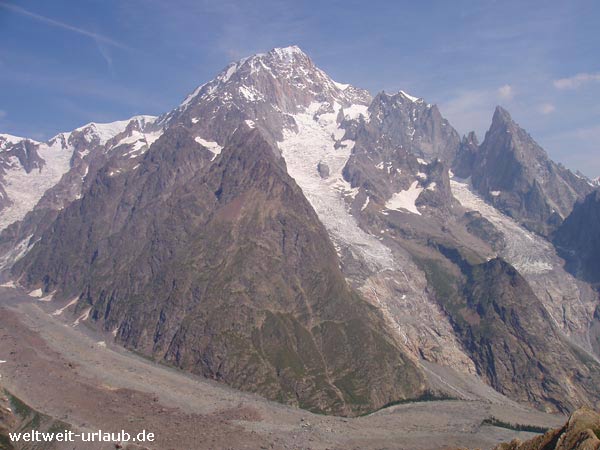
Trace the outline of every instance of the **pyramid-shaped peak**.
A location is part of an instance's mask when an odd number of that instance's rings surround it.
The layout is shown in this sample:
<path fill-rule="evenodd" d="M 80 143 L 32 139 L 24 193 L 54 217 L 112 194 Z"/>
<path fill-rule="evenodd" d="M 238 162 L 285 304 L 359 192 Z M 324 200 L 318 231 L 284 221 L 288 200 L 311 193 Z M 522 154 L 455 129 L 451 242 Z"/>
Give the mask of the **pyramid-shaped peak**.
<path fill-rule="evenodd" d="M 268 52 L 269 55 L 275 55 L 281 58 L 292 58 L 298 56 L 308 57 L 306 53 L 300 49 L 297 45 L 293 45 L 285 47 L 277 47 Z"/>
<path fill-rule="evenodd" d="M 498 105 L 495 110 L 492 121 L 492 124 L 507 124 L 512 123 L 514 122 L 510 114 L 507 110 L 502 107 Z"/>
<path fill-rule="evenodd" d="M 475 131 L 471 131 L 466 135 L 464 135 L 462 139 L 463 143 L 468 143 L 476 145 L 476 146 L 479 145 L 479 141 Z"/>

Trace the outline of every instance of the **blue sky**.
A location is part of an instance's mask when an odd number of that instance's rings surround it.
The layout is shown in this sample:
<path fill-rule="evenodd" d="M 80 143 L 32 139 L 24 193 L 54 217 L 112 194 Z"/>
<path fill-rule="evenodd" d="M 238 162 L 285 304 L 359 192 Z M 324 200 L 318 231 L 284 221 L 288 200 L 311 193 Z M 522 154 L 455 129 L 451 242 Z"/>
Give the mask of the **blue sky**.
<path fill-rule="evenodd" d="M 229 61 L 274 47 L 297 44 L 337 81 L 351 83 L 375 92 L 404 90 L 436 104 L 461 134 L 474 129 L 482 140 L 496 104 L 501 104 L 558 161 L 591 177 L 600 174 L 600 1 L 483 1 L 320 1 L 90 0 L 66 1 L 60 0 L 0 1 L 0 131 L 43 140 L 91 121 L 112 121 L 138 114 L 160 114 L 179 104 L 194 87 L 214 77 Z"/>

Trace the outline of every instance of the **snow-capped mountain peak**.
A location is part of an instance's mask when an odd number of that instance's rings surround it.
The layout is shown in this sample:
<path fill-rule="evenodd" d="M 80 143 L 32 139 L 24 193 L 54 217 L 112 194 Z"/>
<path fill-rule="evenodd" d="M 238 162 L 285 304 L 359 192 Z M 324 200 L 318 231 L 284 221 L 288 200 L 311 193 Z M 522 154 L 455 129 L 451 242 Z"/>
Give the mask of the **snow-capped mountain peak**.
<path fill-rule="evenodd" d="M 88 142 L 96 141 L 98 145 L 103 145 L 118 134 L 124 131 L 125 129 L 132 121 L 138 124 L 138 126 L 142 128 L 152 123 L 156 120 L 156 116 L 140 115 L 129 119 L 107 123 L 100 123 L 92 122 L 82 126 L 74 130 L 76 132 L 82 132 Z"/>
<path fill-rule="evenodd" d="M 306 107 L 313 101 L 335 101 L 346 106 L 358 103 L 367 105 L 370 101 L 370 96 L 367 91 L 351 87 L 350 85 L 336 82 L 314 64 L 312 60 L 296 45 L 282 48 L 275 48 L 266 53 L 257 54 L 230 64 L 211 81 L 200 86 L 187 96 L 178 109 L 183 112 L 193 104 L 210 101 L 218 97 L 222 101 L 236 104 L 266 102 L 277 105 L 282 111 L 294 113 Z M 291 97 L 293 103 L 285 101 Z"/>
<path fill-rule="evenodd" d="M 414 103 L 419 102 L 423 102 L 423 99 L 411 95 L 400 89 L 399 94 L 401 94 L 401 95 Z"/>

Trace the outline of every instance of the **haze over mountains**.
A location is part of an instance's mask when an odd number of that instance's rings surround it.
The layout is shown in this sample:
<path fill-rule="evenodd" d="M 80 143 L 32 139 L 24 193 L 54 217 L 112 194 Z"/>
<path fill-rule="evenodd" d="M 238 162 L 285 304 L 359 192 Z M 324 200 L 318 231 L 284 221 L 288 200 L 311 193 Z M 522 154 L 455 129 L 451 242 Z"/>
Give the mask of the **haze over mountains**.
<path fill-rule="evenodd" d="M 430 396 L 470 399 L 475 395 L 456 380 L 478 379 L 509 398 L 549 412 L 568 412 L 580 406 L 600 407 L 600 303 L 598 297 L 598 185 L 551 161 L 545 151 L 499 106 L 480 145 L 474 132 L 462 138 L 434 105 L 404 92 L 372 95 L 359 88 L 335 82 L 296 46 L 277 49 L 230 64 L 213 80 L 196 88 L 179 107 L 158 117 L 142 116 L 111 124 L 90 124 L 42 143 L 0 134 L 0 264 L 6 279 L 62 305 L 72 301 L 71 314 L 114 336 L 115 341 L 154 359 L 278 401 L 319 412 L 352 415 L 370 412 L 393 402 Z"/>

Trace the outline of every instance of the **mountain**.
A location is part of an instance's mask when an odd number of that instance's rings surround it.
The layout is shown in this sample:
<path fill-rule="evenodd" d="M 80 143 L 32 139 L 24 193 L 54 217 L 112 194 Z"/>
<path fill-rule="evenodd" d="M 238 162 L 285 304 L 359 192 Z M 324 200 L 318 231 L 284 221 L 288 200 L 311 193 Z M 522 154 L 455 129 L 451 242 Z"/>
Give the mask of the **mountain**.
<path fill-rule="evenodd" d="M 576 204 L 572 212 L 554 234 L 553 240 L 561 255 L 567 262 L 566 266 L 569 271 L 596 285 L 600 284 L 600 190 L 596 189 L 582 201 Z"/>
<path fill-rule="evenodd" d="M 346 284 L 327 232 L 285 168 L 285 162 L 255 122 L 241 123 L 216 154 L 193 126 L 189 129 L 172 118 L 164 132 L 145 154 L 137 156 L 128 165 L 115 168 L 110 160 L 100 170 L 84 195 L 65 208 L 28 253 L 14 265 L 13 274 L 28 286 L 38 286 L 60 298 L 80 298 L 78 309 L 107 331 L 115 332 L 117 342 L 177 366 L 271 398 L 321 412 L 353 415 L 374 410 L 388 403 L 421 395 L 426 384 L 421 372 L 396 341 L 379 312 Z"/>
<path fill-rule="evenodd" d="M 99 130 L 66 134 L 64 147 L 74 156 L 57 182 L 40 194 L 36 204 L 0 233 L 0 259 L 5 275 L 30 291 L 38 289 L 58 302 L 72 303 L 77 318 L 113 335 L 116 342 L 152 358 L 276 400 L 325 413 L 358 415 L 394 402 L 430 394 L 491 401 L 489 395 L 463 388 L 479 379 L 510 398 L 555 413 L 598 402 L 598 348 L 597 294 L 590 284 L 569 274 L 545 235 L 558 226 L 590 184 L 549 160 L 544 151 L 499 108 L 481 146 L 473 132 L 461 139 L 436 106 L 404 92 L 377 95 L 334 81 L 295 45 L 242 59 L 193 91 L 179 106 L 159 117 L 125 121 L 102 139 L 88 139 Z M 27 149 L 33 166 L 41 163 Z"/>
<path fill-rule="evenodd" d="M 463 146 L 458 162 L 458 172 L 471 177 L 474 188 L 489 202 L 499 209 L 517 220 L 529 229 L 545 236 L 549 235 L 570 213 L 576 201 L 590 192 L 591 188 L 587 182 L 562 166 L 551 161 L 545 151 L 513 120 L 508 112 L 501 107 L 497 107 L 494 113 L 491 126 L 476 153 L 470 146 Z"/>

